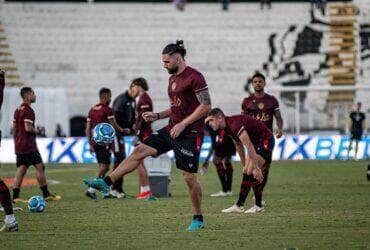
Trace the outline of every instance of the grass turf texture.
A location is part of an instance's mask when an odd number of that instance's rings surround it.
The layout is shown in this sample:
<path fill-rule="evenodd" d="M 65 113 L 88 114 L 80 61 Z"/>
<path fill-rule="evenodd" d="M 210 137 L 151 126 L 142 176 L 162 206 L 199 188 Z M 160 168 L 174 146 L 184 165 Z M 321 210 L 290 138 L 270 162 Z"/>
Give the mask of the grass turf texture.
<path fill-rule="evenodd" d="M 24 205 L 19 205 L 24 208 L 24 212 L 15 212 L 20 225 L 20 232 L 0 235 L 1 249 L 28 249 L 45 248 L 66 249 L 66 247 L 84 249 L 91 248 L 160 249 L 283 249 L 287 247 L 296 247 L 300 249 L 370 249 L 370 183 L 365 178 L 367 162 L 313 161 L 282 161 L 273 163 L 268 184 L 265 193 L 267 207 L 264 213 L 255 215 L 239 214 L 222 214 L 221 210 L 235 203 L 241 179 L 241 164 L 235 164 L 233 191 L 235 196 L 224 198 L 212 198 L 210 194 L 220 190 L 220 184 L 213 165 L 205 175 L 200 177 L 204 193 L 203 206 L 206 228 L 196 233 L 190 233 L 183 231 L 191 221 L 192 215 L 187 190 L 180 171 L 173 167 L 171 187 L 172 197 L 159 199 L 155 202 L 137 201 L 133 199 L 100 200 L 96 203 L 84 196 L 85 188 L 82 184 L 82 178 L 95 176 L 96 165 L 47 165 L 47 175 L 49 179 L 60 181 L 60 184 L 50 186 L 51 191 L 62 195 L 62 201 L 58 203 L 48 203 L 44 213 L 30 213 Z M 125 189 L 130 195 L 138 194 L 137 175 L 133 173 L 125 179 Z M 0 171 L 1 177 L 14 177 L 15 165 L 3 165 Z M 36 186 L 21 189 L 21 197 L 28 197 L 41 193 Z M 35 176 L 34 170 L 30 168 L 29 176 Z M 246 205 L 251 206 L 251 192 Z"/>

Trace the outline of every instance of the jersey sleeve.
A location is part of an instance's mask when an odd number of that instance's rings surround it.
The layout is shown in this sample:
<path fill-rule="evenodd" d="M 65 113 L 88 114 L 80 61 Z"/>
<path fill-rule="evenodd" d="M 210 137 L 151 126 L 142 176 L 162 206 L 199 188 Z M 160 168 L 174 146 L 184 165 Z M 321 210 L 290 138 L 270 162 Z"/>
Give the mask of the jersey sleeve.
<path fill-rule="evenodd" d="M 200 91 L 208 90 L 208 86 L 202 74 L 198 72 L 195 76 L 192 82 L 192 86 L 191 86 L 194 92 L 197 93 L 202 92 Z"/>
<path fill-rule="evenodd" d="M 139 111 L 140 109 L 142 113 L 143 112 L 153 111 L 153 106 L 151 100 L 148 98 L 143 98 L 138 104 Z"/>
<path fill-rule="evenodd" d="M 91 115 L 92 111 L 90 108 L 88 115 L 86 119 L 87 122 L 90 122 L 91 120 Z"/>
<path fill-rule="evenodd" d="M 233 137 L 235 138 L 239 138 L 240 135 L 245 129 L 244 125 L 240 122 L 241 121 L 236 120 L 232 122 L 231 122 L 229 126 L 229 128 L 231 132 Z"/>
<path fill-rule="evenodd" d="M 272 97 L 272 107 L 274 111 L 275 111 L 280 109 L 278 100 L 274 97 Z"/>
<path fill-rule="evenodd" d="M 241 108 L 241 112 L 242 114 L 246 114 L 246 110 L 248 106 L 248 100 L 249 99 L 245 98 L 244 99 L 242 102 Z"/>
<path fill-rule="evenodd" d="M 107 106 L 106 108 L 105 106 L 105 113 L 107 117 L 108 120 L 112 119 L 113 117 L 114 119 L 114 116 L 112 108 L 111 108 Z"/>
<path fill-rule="evenodd" d="M 23 110 L 24 114 L 23 116 L 24 122 L 31 123 L 29 124 L 34 124 L 35 116 L 34 112 L 28 108 L 27 108 Z"/>

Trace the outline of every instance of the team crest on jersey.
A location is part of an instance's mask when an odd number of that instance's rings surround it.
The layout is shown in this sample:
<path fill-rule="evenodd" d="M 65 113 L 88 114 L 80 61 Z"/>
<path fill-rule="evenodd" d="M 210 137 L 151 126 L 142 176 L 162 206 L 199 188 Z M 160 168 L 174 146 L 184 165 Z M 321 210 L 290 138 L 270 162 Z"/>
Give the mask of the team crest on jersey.
<path fill-rule="evenodd" d="M 172 86 L 171 87 L 173 92 L 175 90 L 177 86 L 176 82 L 173 82 Z"/>
<path fill-rule="evenodd" d="M 257 107 L 261 110 L 264 108 L 264 103 L 258 103 Z"/>

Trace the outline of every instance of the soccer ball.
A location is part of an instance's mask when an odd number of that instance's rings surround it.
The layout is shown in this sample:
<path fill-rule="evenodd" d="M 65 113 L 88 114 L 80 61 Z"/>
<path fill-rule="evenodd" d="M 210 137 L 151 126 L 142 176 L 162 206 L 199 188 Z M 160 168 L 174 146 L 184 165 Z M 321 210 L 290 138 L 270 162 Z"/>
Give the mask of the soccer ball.
<path fill-rule="evenodd" d="M 38 196 L 34 196 L 30 198 L 28 202 L 28 207 L 29 211 L 34 212 L 43 212 L 46 206 L 46 202 L 45 201 L 42 197 Z"/>
<path fill-rule="evenodd" d="M 101 144 L 110 144 L 113 142 L 115 135 L 115 131 L 113 127 L 110 124 L 106 123 L 100 123 L 96 125 L 93 131 L 93 136 L 92 138 L 96 143 Z"/>

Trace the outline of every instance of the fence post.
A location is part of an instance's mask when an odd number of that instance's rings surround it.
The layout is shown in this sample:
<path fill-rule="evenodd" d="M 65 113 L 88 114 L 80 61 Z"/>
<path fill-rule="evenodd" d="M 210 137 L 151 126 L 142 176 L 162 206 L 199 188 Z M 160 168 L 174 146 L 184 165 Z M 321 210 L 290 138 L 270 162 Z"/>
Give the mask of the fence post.
<path fill-rule="evenodd" d="M 295 130 L 296 134 L 300 134 L 300 93 L 301 92 L 297 91 L 295 93 Z"/>

